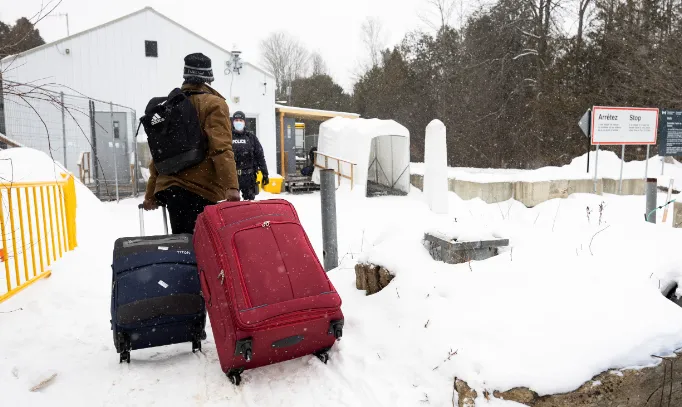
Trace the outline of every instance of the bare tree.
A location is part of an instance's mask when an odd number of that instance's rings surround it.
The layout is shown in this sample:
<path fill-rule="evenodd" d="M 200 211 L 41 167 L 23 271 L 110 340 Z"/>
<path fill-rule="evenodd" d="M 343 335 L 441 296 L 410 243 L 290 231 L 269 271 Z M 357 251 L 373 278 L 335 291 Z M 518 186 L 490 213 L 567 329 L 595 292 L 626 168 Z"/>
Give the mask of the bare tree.
<path fill-rule="evenodd" d="M 374 17 L 368 17 L 362 25 L 362 40 L 366 48 L 366 50 L 369 56 L 369 68 L 375 67 L 381 65 L 382 52 L 385 46 L 385 42 L 383 25 L 379 19 Z"/>
<path fill-rule="evenodd" d="M 436 31 L 439 32 L 449 25 L 453 14 L 456 10 L 457 4 L 455 0 L 425 0 L 430 12 L 420 15 L 420 19 L 431 28 Z M 460 12 L 463 13 L 463 8 L 460 4 Z M 463 19 L 461 15 L 459 19 Z"/>
<path fill-rule="evenodd" d="M 312 76 L 328 74 L 328 68 L 326 63 L 320 53 L 316 51 L 317 52 L 313 52 L 310 58 L 310 72 Z"/>
<path fill-rule="evenodd" d="M 576 37 L 576 53 L 579 54 L 581 50 L 583 40 L 584 28 L 587 16 L 587 12 L 592 0 L 579 0 L 578 20 L 578 31 Z"/>
<path fill-rule="evenodd" d="M 302 45 L 298 39 L 282 31 L 278 31 L 271 34 L 261 42 L 261 56 L 264 64 L 275 76 L 277 82 L 278 90 L 280 95 L 284 94 L 287 86 L 295 79 L 306 75 L 308 68 L 310 55 L 308 50 Z"/>

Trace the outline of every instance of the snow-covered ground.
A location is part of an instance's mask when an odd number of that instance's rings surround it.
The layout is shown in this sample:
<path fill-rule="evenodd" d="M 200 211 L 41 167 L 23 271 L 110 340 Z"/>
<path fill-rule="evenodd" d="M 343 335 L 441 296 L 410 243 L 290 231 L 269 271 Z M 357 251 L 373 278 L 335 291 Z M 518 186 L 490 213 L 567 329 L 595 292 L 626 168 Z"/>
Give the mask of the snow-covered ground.
<path fill-rule="evenodd" d="M 590 173 L 587 173 L 587 154 L 576 158 L 569 164 L 561 167 L 546 167 L 534 170 L 506 169 L 492 169 L 457 167 L 449 167 L 448 172 L 449 177 L 465 181 L 478 182 L 484 183 L 522 181 L 530 182 L 566 179 L 594 179 L 595 161 L 595 152 L 590 152 Z M 623 179 L 630 179 L 644 178 L 645 174 L 653 178 L 658 178 L 659 184 L 667 187 L 670 179 L 675 179 L 675 186 L 676 190 L 682 190 L 682 163 L 674 160 L 672 164 L 665 164 L 665 168 L 662 168 L 662 159 L 658 156 L 648 159 L 648 174 L 645 161 L 635 161 L 625 162 L 623 169 Z M 600 151 L 598 158 L 598 178 L 620 179 L 621 158 L 614 153 L 608 151 Z M 423 163 L 411 163 L 410 169 L 413 174 L 424 174 L 425 167 Z"/>
<path fill-rule="evenodd" d="M 488 205 L 477 199 L 464 202 L 452 193 L 449 197 L 450 215 L 433 215 L 428 211 L 421 192 L 415 190 L 406 197 L 365 198 L 342 187 L 337 192 L 340 267 L 329 274 L 342 297 L 346 323 L 343 338 L 333 350 L 328 366 L 310 357 L 246 372 L 241 386 L 235 389 L 221 372 L 210 329 L 203 354 L 192 354 L 189 343 L 133 352 L 131 365 L 119 364 L 110 329 L 111 252 L 115 238 L 138 234 L 137 200 L 103 204 L 79 186 L 79 247 L 54 265 L 52 276 L 0 305 L 0 392 L 3 404 L 41 406 L 152 406 L 379 406 L 452 405 L 454 377 L 465 380 L 475 389 L 502 390 L 524 385 L 542 394 L 570 391 L 604 370 L 657 363 L 651 355 L 662 356 L 682 347 L 682 310 L 659 294 L 659 288 L 682 278 L 682 230 L 663 224 L 654 225 L 643 222 L 644 197 L 573 195 L 567 199 L 549 201 L 530 209 L 514 201 Z M 432 260 L 420 242 L 425 229 L 471 237 L 498 236 L 509 238 L 512 245 L 494 259 L 450 266 Z M 396 277 L 384 291 L 368 297 L 356 289 L 353 265 L 358 261 L 372 261 L 396 273 Z M 280 195 L 294 204 L 317 252 L 321 254 L 320 203 L 318 194 L 294 196 Z M 147 233 L 162 232 L 160 211 L 146 216 Z M 31 166 L 15 166 L 15 176 L 44 167 L 36 157 Z M 56 373 L 53 382 L 36 393 L 28 389 Z M 477 406 L 509 405 L 513 403 L 480 399 Z M 604 203 L 600 224 L 599 204 Z M 276 197 L 261 193 L 259 199 Z"/>

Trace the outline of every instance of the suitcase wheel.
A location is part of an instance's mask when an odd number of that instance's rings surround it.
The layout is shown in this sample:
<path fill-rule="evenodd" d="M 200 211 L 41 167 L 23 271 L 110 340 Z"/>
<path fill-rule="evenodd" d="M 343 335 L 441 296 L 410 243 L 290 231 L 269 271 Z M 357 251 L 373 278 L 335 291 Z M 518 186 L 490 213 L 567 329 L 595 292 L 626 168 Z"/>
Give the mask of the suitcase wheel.
<path fill-rule="evenodd" d="M 329 327 L 328 334 L 333 335 L 337 340 L 341 338 L 343 333 L 344 320 L 332 320 L 334 321 L 330 321 L 330 325 Z"/>
<path fill-rule="evenodd" d="M 244 370 L 245 369 L 241 368 L 239 369 L 232 369 L 226 374 L 231 383 L 235 385 L 235 386 L 239 386 L 241 382 L 241 374 Z"/>
<path fill-rule="evenodd" d="M 242 355 L 247 362 L 251 361 L 253 353 L 252 352 L 252 338 L 245 338 L 236 342 L 235 351 L 235 356 Z"/>
<path fill-rule="evenodd" d="M 123 363 L 124 361 L 129 364 L 131 359 L 130 356 L 130 351 L 126 350 L 120 354 L 120 362 L 118 363 Z"/>
<path fill-rule="evenodd" d="M 198 351 L 200 352 L 202 351 L 201 340 L 197 339 L 192 341 L 192 352 L 195 353 Z"/>
<path fill-rule="evenodd" d="M 127 335 L 119 332 L 114 334 L 116 349 L 120 354 L 120 358 L 119 363 L 124 363 L 122 362 L 130 363 L 130 354 L 131 346 L 130 341 Z"/>
<path fill-rule="evenodd" d="M 328 348 L 326 348 L 314 353 L 315 356 L 319 359 L 326 365 L 329 359 L 329 353 L 328 353 L 330 349 Z"/>

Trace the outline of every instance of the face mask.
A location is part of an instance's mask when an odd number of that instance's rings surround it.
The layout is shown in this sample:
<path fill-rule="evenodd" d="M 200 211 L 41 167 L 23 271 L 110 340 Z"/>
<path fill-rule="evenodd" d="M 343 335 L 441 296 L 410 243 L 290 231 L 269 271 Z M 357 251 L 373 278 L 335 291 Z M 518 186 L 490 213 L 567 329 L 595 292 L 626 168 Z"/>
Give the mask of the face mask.
<path fill-rule="evenodd" d="M 236 121 L 235 120 L 234 125 L 235 130 L 240 132 L 244 130 L 245 124 L 244 122 L 240 121 Z"/>

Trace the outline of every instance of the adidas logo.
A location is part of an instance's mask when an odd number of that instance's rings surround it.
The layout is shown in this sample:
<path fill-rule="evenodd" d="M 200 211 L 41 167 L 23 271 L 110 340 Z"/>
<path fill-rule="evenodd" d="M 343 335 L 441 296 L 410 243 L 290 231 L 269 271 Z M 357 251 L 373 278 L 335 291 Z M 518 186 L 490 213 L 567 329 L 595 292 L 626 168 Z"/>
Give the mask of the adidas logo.
<path fill-rule="evenodd" d="M 154 125 L 156 125 L 166 120 L 158 114 L 154 114 L 154 115 L 151 120 L 151 124 Z"/>

